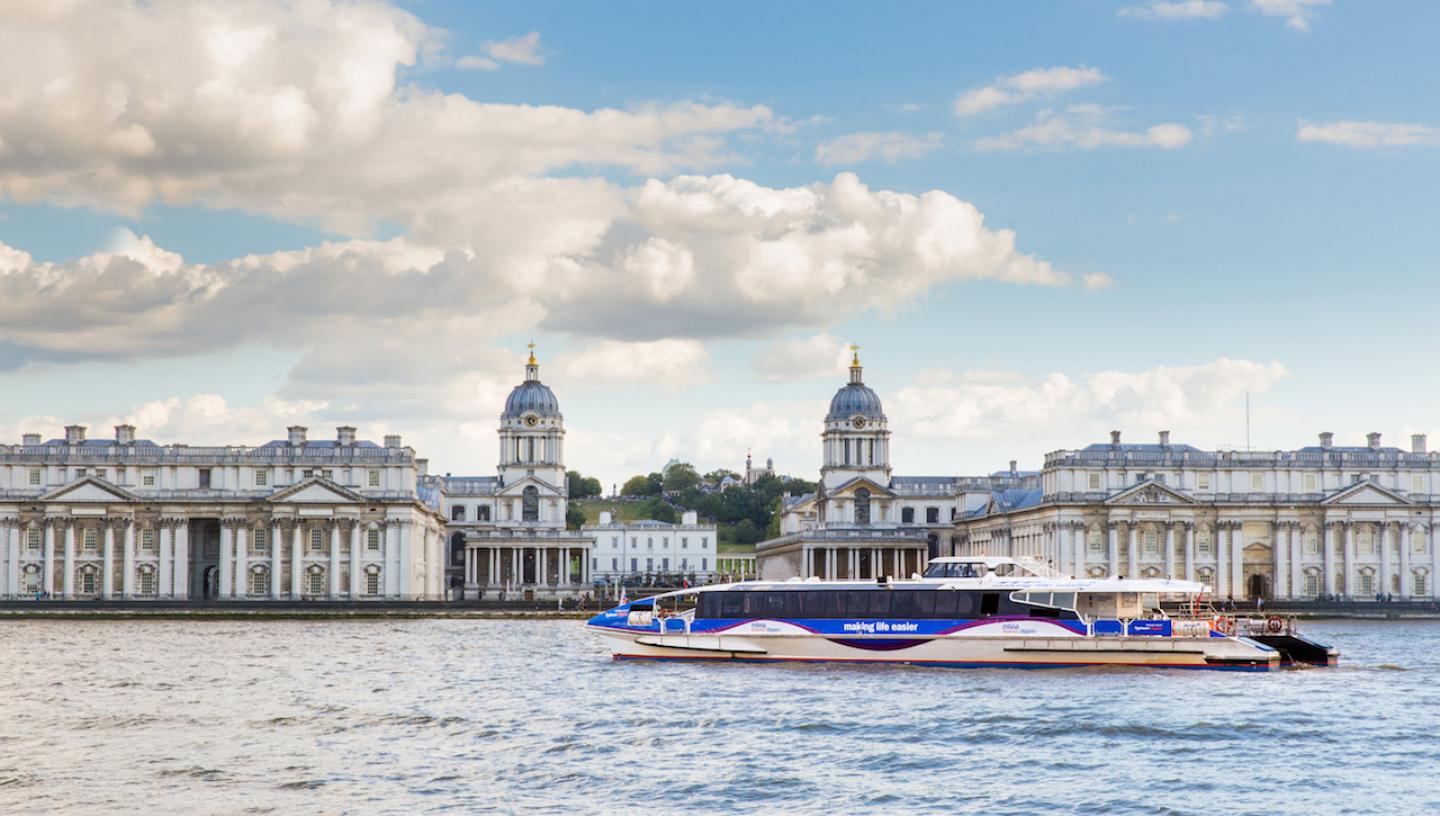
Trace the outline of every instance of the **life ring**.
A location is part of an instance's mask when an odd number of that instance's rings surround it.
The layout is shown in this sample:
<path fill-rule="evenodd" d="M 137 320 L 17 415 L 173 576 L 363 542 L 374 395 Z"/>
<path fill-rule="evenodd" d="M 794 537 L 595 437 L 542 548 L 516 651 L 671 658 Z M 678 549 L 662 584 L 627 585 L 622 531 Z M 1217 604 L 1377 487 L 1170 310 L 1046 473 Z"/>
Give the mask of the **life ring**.
<path fill-rule="evenodd" d="M 1266 631 L 1270 634 L 1280 634 L 1284 631 L 1285 625 L 1283 619 L 1277 616 L 1271 616 L 1266 623 Z"/>
<path fill-rule="evenodd" d="M 1212 619 L 1212 628 L 1221 633 L 1227 635 L 1232 634 L 1234 629 L 1234 621 L 1230 618 L 1222 616 L 1217 616 Z"/>

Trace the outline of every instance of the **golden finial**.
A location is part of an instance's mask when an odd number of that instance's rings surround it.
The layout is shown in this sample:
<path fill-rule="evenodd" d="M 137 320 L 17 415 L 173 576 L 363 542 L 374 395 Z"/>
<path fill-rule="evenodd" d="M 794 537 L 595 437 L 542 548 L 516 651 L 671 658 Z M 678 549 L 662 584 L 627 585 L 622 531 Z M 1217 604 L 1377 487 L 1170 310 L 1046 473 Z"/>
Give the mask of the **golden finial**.
<path fill-rule="evenodd" d="M 534 352 L 536 345 L 533 340 L 527 344 L 529 351 L 528 365 L 537 365 L 537 361 Z"/>
<path fill-rule="evenodd" d="M 852 343 L 850 347 L 852 352 L 852 357 L 851 368 L 858 368 L 861 366 L 858 356 L 859 345 Z"/>

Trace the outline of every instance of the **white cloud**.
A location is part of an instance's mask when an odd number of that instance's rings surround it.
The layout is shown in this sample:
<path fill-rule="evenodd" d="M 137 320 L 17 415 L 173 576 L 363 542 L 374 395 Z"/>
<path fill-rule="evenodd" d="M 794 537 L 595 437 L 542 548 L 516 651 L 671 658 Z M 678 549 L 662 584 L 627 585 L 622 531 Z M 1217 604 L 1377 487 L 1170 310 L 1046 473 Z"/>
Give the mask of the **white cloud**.
<path fill-rule="evenodd" d="M 975 148 L 984 151 L 1036 149 L 1048 150 L 1105 148 L 1109 147 L 1174 149 L 1186 145 L 1193 138 L 1190 129 L 1177 123 L 1162 123 L 1139 130 L 1119 130 L 1109 125 L 1113 117 L 1109 109 L 1093 105 L 1074 105 L 1062 112 L 1042 111 L 1034 124 L 998 136 L 979 138 L 972 143 Z"/>
<path fill-rule="evenodd" d="M 1048 68 L 1037 68 L 1016 74 L 1000 77 L 993 84 L 970 90 L 960 96 L 953 105 L 955 114 L 962 117 L 975 115 L 1004 106 L 1017 104 L 1097 84 L 1108 79 L 1100 70 L 1086 67 L 1055 66 Z"/>
<path fill-rule="evenodd" d="M 1119 16 L 1148 20 L 1166 21 L 1199 19 L 1214 20 L 1224 17 L 1230 10 L 1229 6 L 1220 0 L 1157 0 L 1145 4 L 1122 7 L 1118 12 Z"/>
<path fill-rule="evenodd" d="M 943 136 L 937 132 L 931 132 L 919 137 L 894 131 L 888 132 L 861 132 L 849 134 L 822 143 L 816 147 L 815 158 L 818 163 L 825 166 L 860 163 L 878 158 L 892 165 L 908 159 L 916 159 L 943 146 Z"/>
<path fill-rule="evenodd" d="M 1440 143 L 1440 129 L 1419 124 L 1369 121 L 1339 121 L 1323 123 L 1313 123 L 1303 120 L 1298 123 L 1296 138 L 1303 142 L 1319 142 L 1361 148 L 1424 145 Z"/>
<path fill-rule="evenodd" d="M 556 361 L 565 379 L 577 385 L 635 384 L 646 388 L 674 392 L 707 382 L 710 378 L 709 355 L 701 342 L 691 339 L 664 339 L 645 342 L 602 341 L 564 355 Z"/>
<path fill-rule="evenodd" d="M 1001 438 L 1059 429 L 1072 438 L 1102 433 L 1105 426 L 1212 430 L 1216 422 L 1229 416 L 1247 392 L 1262 392 L 1289 375 L 1279 362 L 1263 363 L 1222 358 L 1199 366 L 1162 366 L 1138 372 L 1103 371 L 1075 378 L 1056 372 L 1031 382 L 965 381 L 942 385 L 917 385 L 900 390 L 890 402 L 891 428 L 915 439 L 968 439 Z"/>
<path fill-rule="evenodd" d="M 1082 282 L 1085 289 L 1092 290 L 1102 290 L 1110 288 L 1114 285 L 1114 281 L 1109 275 L 1102 273 L 1085 273 L 1082 277 Z"/>
<path fill-rule="evenodd" d="M 1287 26 L 1298 31 L 1306 32 L 1310 30 L 1311 18 L 1316 9 L 1330 5 L 1331 0 L 1251 0 L 1251 7 L 1263 15 L 1284 18 Z"/>
<path fill-rule="evenodd" d="M 761 351 L 754 360 L 754 367 L 758 380 L 774 382 L 842 375 L 846 370 L 849 359 L 849 351 L 847 346 L 827 333 L 821 333 L 810 337 L 790 339 L 774 342 Z"/>
<path fill-rule="evenodd" d="M 488 41 L 482 44 L 481 50 L 483 55 L 470 55 L 457 60 L 456 64 L 459 68 L 491 71 L 499 69 L 501 62 L 534 66 L 544 65 L 544 55 L 539 53 L 540 39 L 539 31 L 532 31 L 525 35 L 498 41 Z"/>

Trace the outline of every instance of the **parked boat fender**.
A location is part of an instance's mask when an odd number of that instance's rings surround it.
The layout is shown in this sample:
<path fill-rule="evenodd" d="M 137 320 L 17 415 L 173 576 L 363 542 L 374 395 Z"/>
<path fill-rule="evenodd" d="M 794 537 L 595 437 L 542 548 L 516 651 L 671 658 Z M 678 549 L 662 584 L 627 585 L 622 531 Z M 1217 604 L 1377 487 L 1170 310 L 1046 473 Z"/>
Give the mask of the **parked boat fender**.
<path fill-rule="evenodd" d="M 1283 633 L 1285 627 L 1283 619 L 1278 616 L 1272 616 L 1267 620 L 1266 629 L 1269 634 L 1279 634 Z"/>

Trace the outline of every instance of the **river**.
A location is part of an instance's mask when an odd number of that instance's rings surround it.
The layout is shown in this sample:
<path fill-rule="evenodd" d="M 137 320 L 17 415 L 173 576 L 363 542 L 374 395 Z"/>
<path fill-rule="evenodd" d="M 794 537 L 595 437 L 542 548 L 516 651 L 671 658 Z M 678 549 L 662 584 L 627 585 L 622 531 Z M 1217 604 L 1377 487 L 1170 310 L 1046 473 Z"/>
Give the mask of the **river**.
<path fill-rule="evenodd" d="M 1258 674 L 1127 670 L 954 670 L 839 666 L 616 663 L 578 621 L 397 620 L 393 621 L 0 621 L 0 813 L 366 813 L 871 812 L 1189 814 L 1440 814 L 1440 622 L 1316 621 L 1305 631 L 1341 649 L 1342 667 Z"/>

